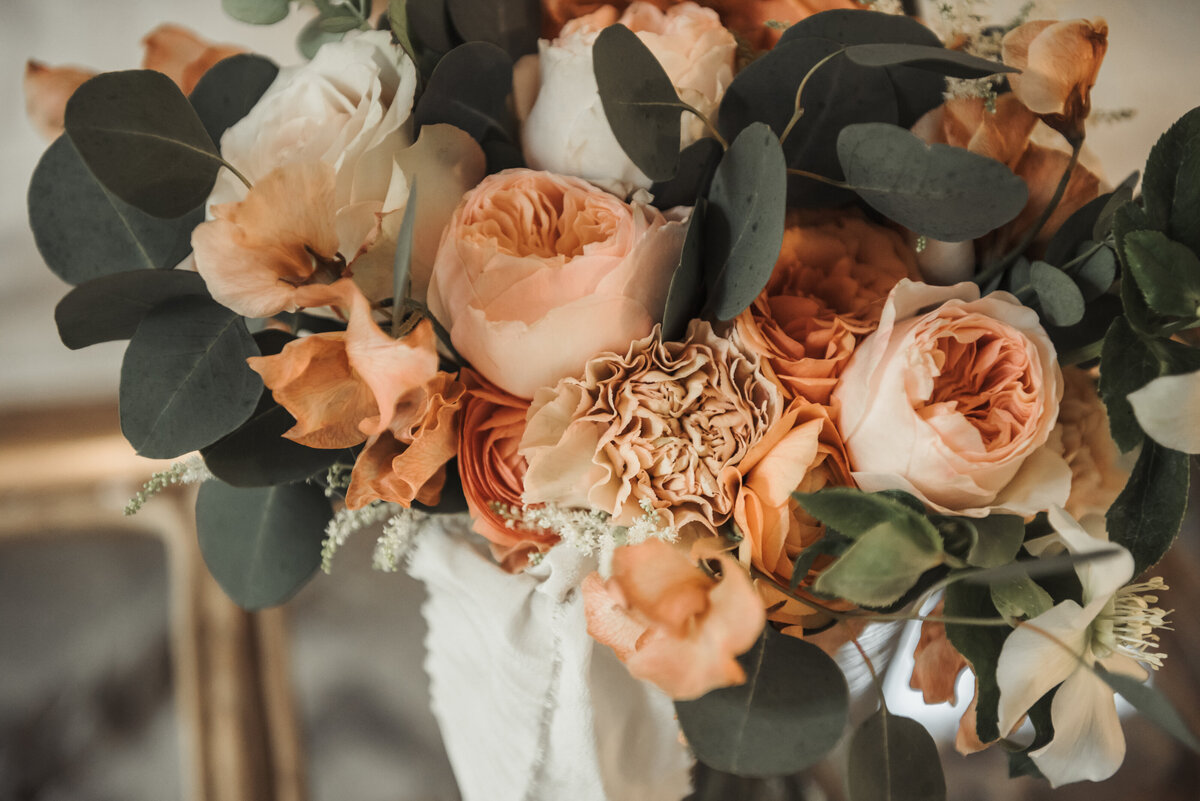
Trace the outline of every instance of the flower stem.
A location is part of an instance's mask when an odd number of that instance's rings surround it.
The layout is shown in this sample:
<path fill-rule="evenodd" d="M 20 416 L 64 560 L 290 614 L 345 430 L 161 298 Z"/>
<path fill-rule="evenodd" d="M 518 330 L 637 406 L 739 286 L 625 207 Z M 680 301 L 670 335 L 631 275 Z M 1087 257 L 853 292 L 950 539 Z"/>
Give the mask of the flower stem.
<path fill-rule="evenodd" d="M 836 187 L 846 189 L 854 189 L 852 185 L 844 181 L 827 177 L 819 174 L 796 168 L 788 168 L 786 173 L 810 179 Z"/>

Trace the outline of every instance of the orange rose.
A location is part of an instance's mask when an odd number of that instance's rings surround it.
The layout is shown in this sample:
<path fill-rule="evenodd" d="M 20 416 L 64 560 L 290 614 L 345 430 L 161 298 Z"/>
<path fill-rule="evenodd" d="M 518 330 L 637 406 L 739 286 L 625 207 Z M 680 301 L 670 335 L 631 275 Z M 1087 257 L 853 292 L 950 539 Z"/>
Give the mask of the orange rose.
<path fill-rule="evenodd" d="M 737 318 L 737 328 L 748 347 L 764 356 L 791 397 L 802 397 L 814 403 L 827 404 L 839 376 L 860 338 L 873 331 L 888 294 L 900 278 L 916 277 L 915 255 L 896 231 L 870 223 L 857 212 L 791 212 L 781 251 L 770 281 L 751 306 Z"/>
<path fill-rule="evenodd" d="M 172 79 L 185 94 L 189 94 L 206 71 L 222 59 L 243 52 L 242 48 L 229 45 L 215 45 L 180 26 L 164 24 L 150 32 L 142 41 L 145 51 L 142 68 L 162 72 Z M 95 75 L 96 71 L 75 67 L 51 67 L 30 59 L 27 63 L 24 81 L 27 114 L 38 132 L 50 141 L 62 133 L 64 111 L 68 99 L 80 85 Z"/>
<path fill-rule="evenodd" d="M 1013 94 L 1028 108 L 1073 144 L 1083 140 L 1085 120 L 1090 112 L 1090 94 L 1107 49 L 1107 24 L 1101 17 L 1093 21 L 1081 19 L 1066 21 L 1039 20 L 1027 22 L 1006 34 L 1002 42 L 1002 56 L 1004 63 L 1022 71 L 1008 76 Z"/>
<path fill-rule="evenodd" d="M 528 528 L 499 514 L 492 506 L 495 502 L 517 510 L 523 506 L 522 495 L 527 462 L 517 449 L 525 429 L 529 401 L 517 398 L 497 388 L 470 369 L 463 369 L 460 378 L 466 389 L 462 407 L 461 435 L 458 448 L 458 465 L 464 493 L 473 519 L 473 529 L 490 542 L 493 555 L 508 571 L 523 568 L 532 552 L 544 552 L 559 540 L 553 532 Z"/>
<path fill-rule="evenodd" d="M 974 256 L 985 264 L 1001 257 L 1022 238 L 1047 207 L 1070 160 L 1070 154 L 1058 146 L 1063 140 L 1039 122 L 1036 115 L 1023 105 L 1014 93 L 999 96 L 994 112 L 989 112 L 981 98 L 954 98 L 922 117 L 913 127 L 913 132 L 928 143 L 947 144 L 963 148 L 1006 164 L 1028 187 L 1029 197 L 1025 207 L 1012 221 L 977 241 Z M 1034 251 L 1044 248 L 1052 236 L 1073 213 L 1100 194 L 1100 180 L 1084 163 L 1076 164 L 1060 202 L 1033 242 Z M 967 264 L 967 274 L 961 278 L 969 278 L 972 273 Z"/>
<path fill-rule="evenodd" d="M 429 304 L 434 314 L 449 330 L 453 345 L 487 380 L 518 397 L 531 398 L 539 388 L 552 386 L 564 377 L 581 375 L 588 360 L 604 351 L 626 351 L 633 340 L 646 336 L 660 320 L 686 227 L 681 222 L 669 222 L 653 207 L 627 203 L 579 179 L 524 169 L 514 169 L 490 176 L 465 195 L 443 235 L 430 281 Z"/>
<path fill-rule="evenodd" d="M 613 648 L 633 676 L 652 682 L 674 698 L 684 700 L 698 698 L 713 689 L 743 683 L 747 677 L 735 657 L 753 647 L 765 622 L 762 606 L 744 568 L 724 553 L 716 556 L 722 571 L 721 581 L 714 580 L 696 566 L 681 547 L 652 539 L 638 545 L 622 547 L 614 552 L 611 578 L 606 582 L 593 572 L 582 584 L 588 631 L 598 642 Z"/>

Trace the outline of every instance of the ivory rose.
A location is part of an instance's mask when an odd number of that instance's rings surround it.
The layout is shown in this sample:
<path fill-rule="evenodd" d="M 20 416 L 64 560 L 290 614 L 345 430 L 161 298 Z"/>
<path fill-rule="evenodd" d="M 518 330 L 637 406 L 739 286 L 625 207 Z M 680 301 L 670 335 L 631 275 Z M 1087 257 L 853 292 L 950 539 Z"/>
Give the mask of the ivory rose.
<path fill-rule="evenodd" d="M 973 275 L 976 262 L 989 263 L 1001 257 L 1021 239 L 1041 216 L 1051 200 L 1070 161 L 1062 138 L 1044 124 L 1011 92 L 997 98 L 995 112 L 989 111 L 981 98 L 954 98 L 922 117 L 913 127 L 912 131 L 927 143 L 949 144 L 1002 162 L 1026 183 L 1029 193 L 1026 205 L 1012 221 L 975 242 L 976 248 L 947 246 L 939 242 L 917 257 L 925 273 L 927 261 L 938 260 L 938 273 L 951 279 L 966 280 Z M 1075 166 L 1066 189 L 1055 209 L 1032 243 L 1036 253 L 1043 249 L 1053 235 L 1073 213 L 1100 194 L 1100 179 L 1087 151 Z M 946 263 L 947 247 L 956 264 Z"/>
<path fill-rule="evenodd" d="M 564 378 L 556 387 L 539 390 L 531 405 L 519 451 L 528 459 L 524 501 L 598 510 L 612 515 L 614 524 L 627 525 L 653 509 L 676 531 L 693 522 L 714 533 L 731 516 L 741 481 L 740 467 L 783 413 L 782 391 L 734 333 L 728 338 L 717 337 L 707 322 L 694 320 L 684 342 L 662 342 L 658 331 L 630 345 L 626 354 L 606 353 L 588 362 L 582 378 Z"/>
<path fill-rule="evenodd" d="M 564 377 L 581 375 L 586 361 L 609 350 L 625 352 L 631 341 L 647 336 L 662 316 L 669 285 L 686 230 L 682 222 L 670 222 L 653 207 L 627 203 L 578 179 L 517 168 L 490 176 L 465 196 L 443 236 L 430 285 L 429 306 L 449 331 L 454 346 L 486 379 L 509 393 L 528 400 L 541 387 L 551 387 Z"/>
<path fill-rule="evenodd" d="M 239 47 L 212 43 L 181 26 L 164 23 L 152 31 L 141 41 L 145 50 L 142 67 L 164 73 L 174 81 L 185 94 L 189 94 L 204 74 L 219 61 L 243 51 Z M 97 73 L 93 70 L 77 67 L 51 67 L 31 59 L 27 63 L 24 78 L 24 90 L 27 114 L 39 133 L 49 141 L 63 133 L 64 113 L 67 101 L 77 88 Z"/>
<path fill-rule="evenodd" d="M 1090 112 L 1090 94 L 1107 49 L 1108 26 L 1103 18 L 1091 21 L 1080 19 L 1063 21 L 1043 20 L 1030 21 L 1007 33 L 1002 40 L 1002 56 L 1004 63 L 1022 71 L 1008 76 L 1013 94 L 1028 108 L 1074 144 L 1084 139 L 1084 123 Z"/>
<path fill-rule="evenodd" d="M 653 539 L 640 544 L 618 548 L 613 555 L 612 576 L 607 582 L 594 572 L 583 581 L 582 588 L 589 633 L 599 642 L 612 648 L 635 677 L 650 681 L 678 700 L 691 700 L 713 689 L 743 683 L 747 677 L 735 657 L 753 647 L 764 625 L 764 610 L 744 568 L 726 554 L 717 555 L 723 577 L 718 582 L 695 566 L 682 547 Z"/>
<path fill-rule="evenodd" d="M 523 506 L 522 496 L 527 460 L 517 451 L 525 428 L 529 401 L 517 398 L 496 387 L 468 368 L 464 368 L 459 376 L 466 389 L 462 407 L 461 435 L 458 448 L 458 467 L 475 531 L 489 541 L 493 555 L 507 570 L 523 568 L 531 554 L 545 551 L 559 540 L 553 532 L 528 527 L 500 514 L 492 505 L 497 503 L 518 510 Z"/>
<path fill-rule="evenodd" d="M 1063 383 L 1054 348 L 1034 312 L 1006 293 L 995 292 L 981 299 L 973 283 L 938 288 L 902 279 L 886 302 L 878 329 L 857 348 L 833 397 L 841 406 L 839 424 L 859 488 L 869 492 L 897 489 L 909 492 L 937 511 L 981 518 L 994 511 L 1028 516 L 1065 502 L 1070 491 L 1071 470 L 1056 451 L 1045 446 L 1057 419 Z"/>
<path fill-rule="evenodd" d="M 731 33 L 721 26 L 717 13 L 686 1 L 663 12 L 650 3 L 634 2 L 619 18 L 615 8 L 608 6 L 566 23 L 556 40 L 539 42 L 540 89 L 522 131 L 525 158 L 530 167 L 581 177 L 624 195 L 639 187 L 648 189 L 652 183 L 630 160 L 613 135 L 602 106 L 593 71 L 592 47 L 600 31 L 617 22 L 633 30 L 660 62 L 683 100 L 711 118 L 732 78 L 737 45 Z M 704 124 L 691 113 L 682 113 L 681 147 L 689 144 L 704 134 Z"/>
<path fill-rule="evenodd" d="M 892 230 L 869 222 L 858 212 L 790 212 L 781 251 L 769 282 L 750 307 L 737 316 L 737 327 L 746 345 L 766 358 L 790 396 L 826 405 L 841 373 L 859 340 L 874 329 L 888 294 L 900 278 L 917 278 L 914 255 L 901 236 Z"/>

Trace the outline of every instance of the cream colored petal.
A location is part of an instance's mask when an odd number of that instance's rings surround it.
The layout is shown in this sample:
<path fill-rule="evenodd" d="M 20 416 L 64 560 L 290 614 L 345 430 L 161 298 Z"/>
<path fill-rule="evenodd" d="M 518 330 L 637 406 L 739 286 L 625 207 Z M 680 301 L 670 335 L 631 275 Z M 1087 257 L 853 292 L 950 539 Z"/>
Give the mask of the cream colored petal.
<path fill-rule="evenodd" d="M 1162 446 L 1192 454 L 1200 454 L 1200 371 L 1190 373 L 1160 377 L 1127 396 L 1140 425 L 1149 436 Z"/>
<path fill-rule="evenodd" d="M 996 676 L 1000 691 L 998 714 L 998 726 L 1003 735 L 1014 729 L 1028 709 L 1050 690 L 1078 670 L 1083 670 L 1078 661 L 1086 647 L 1089 626 L 1094 616 L 1069 599 L 1014 630 L 1005 640 L 997 666 Z"/>
<path fill-rule="evenodd" d="M 1123 546 L 1095 538 L 1060 508 L 1052 507 L 1048 512 L 1049 521 L 1071 554 L 1080 554 L 1103 550 L 1118 551 L 1112 556 L 1077 564 L 1075 568 L 1083 589 L 1083 602 L 1086 607 L 1094 608 L 1093 618 L 1114 594 L 1132 578 L 1134 567 L 1132 556 Z"/>
<path fill-rule="evenodd" d="M 1111 688 L 1091 671 L 1080 668 L 1066 680 L 1055 695 L 1050 709 L 1055 736 L 1049 744 L 1029 754 L 1053 787 L 1077 781 L 1103 781 L 1115 773 L 1124 759 L 1126 747 Z"/>

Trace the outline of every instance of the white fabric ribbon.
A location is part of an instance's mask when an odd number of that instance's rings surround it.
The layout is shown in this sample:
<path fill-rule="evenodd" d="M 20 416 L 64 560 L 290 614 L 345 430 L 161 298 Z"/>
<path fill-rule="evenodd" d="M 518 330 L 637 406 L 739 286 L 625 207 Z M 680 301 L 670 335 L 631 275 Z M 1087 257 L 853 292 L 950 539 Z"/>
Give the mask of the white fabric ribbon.
<path fill-rule="evenodd" d="M 579 584 L 596 562 L 563 545 L 551 550 L 541 564 L 517 576 L 498 568 L 464 519 L 441 517 L 429 522 L 418 537 L 408 567 L 410 574 L 424 583 L 429 594 L 422 611 L 428 624 L 426 670 L 431 680 L 432 704 L 464 801 L 675 801 L 689 794 L 691 758 L 681 740 L 671 700 L 657 688 L 631 677 L 609 648 L 597 644 L 588 636 Z"/>

